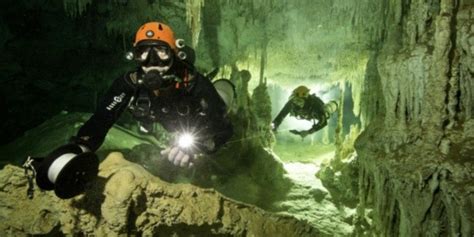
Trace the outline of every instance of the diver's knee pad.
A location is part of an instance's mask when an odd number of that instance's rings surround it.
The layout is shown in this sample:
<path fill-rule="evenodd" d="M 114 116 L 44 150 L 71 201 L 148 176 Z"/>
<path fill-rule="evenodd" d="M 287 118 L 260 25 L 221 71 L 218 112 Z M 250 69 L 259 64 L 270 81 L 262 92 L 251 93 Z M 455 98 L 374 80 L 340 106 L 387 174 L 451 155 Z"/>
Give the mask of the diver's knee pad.
<path fill-rule="evenodd" d="M 54 190 L 55 194 L 60 198 L 65 199 L 71 198 L 83 192 L 90 181 L 97 177 L 99 161 L 96 155 L 83 146 L 75 144 L 69 144 L 60 147 L 52 152 L 44 159 L 36 164 L 36 183 L 41 189 L 48 190 Z"/>
<path fill-rule="evenodd" d="M 235 100 L 236 96 L 235 87 L 231 81 L 226 79 L 220 79 L 215 81 L 214 80 L 213 84 L 219 95 L 222 99 L 224 102 L 226 106 L 226 110 L 228 113 L 231 109 Z"/>

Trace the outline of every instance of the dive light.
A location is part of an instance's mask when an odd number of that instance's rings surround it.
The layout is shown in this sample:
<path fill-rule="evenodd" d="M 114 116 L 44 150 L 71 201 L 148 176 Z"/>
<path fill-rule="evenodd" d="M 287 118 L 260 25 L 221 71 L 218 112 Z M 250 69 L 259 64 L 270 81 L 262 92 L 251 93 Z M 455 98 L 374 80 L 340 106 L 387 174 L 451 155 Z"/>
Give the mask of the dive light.
<path fill-rule="evenodd" d="M 178 145 L 179 147 L 184 149 L 188 149 L 194 146 L 195 144 L 195 138 L 192 134 L 188 133 L 182 133 L 184 134 L 180 134 L 178 138 Z"/>

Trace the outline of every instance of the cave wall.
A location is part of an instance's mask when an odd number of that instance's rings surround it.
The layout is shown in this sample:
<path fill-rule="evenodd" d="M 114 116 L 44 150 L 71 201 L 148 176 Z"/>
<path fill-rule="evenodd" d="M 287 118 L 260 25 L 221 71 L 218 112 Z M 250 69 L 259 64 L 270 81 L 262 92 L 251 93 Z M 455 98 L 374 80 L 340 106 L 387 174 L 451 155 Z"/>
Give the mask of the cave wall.
<path fill-rule="evenodd" d="M 472 1 L 441 0 L 437 1 L 383 1 L 378 4 L 372 3 L 373 15 L 385 20 L 375 24 L 354 27 L 368 27 L 379 40 L 369 61 L 362 93 L 362 120 L 366 128 L 355 143 L 359 161 L 359 234 L 373 233 L 383 236 L 472 236 L 474 225 L 474 188 L 473 177 L 474 151 L 472 103 L 473 49 L 474 6 Z"/>

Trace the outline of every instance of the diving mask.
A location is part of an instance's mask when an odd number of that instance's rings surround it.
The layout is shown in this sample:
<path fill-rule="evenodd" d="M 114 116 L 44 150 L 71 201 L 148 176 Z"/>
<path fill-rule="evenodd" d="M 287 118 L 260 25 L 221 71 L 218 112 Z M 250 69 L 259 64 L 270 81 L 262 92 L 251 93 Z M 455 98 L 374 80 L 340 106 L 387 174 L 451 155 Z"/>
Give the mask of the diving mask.
<path fill-rule="evenodd" d="M 148 71 L 155 70 L 162 72 L 167 71 L 171 66 L 173 62 L 173 53 L 171 48 L 167 45 L 144 45 L 140 46 L 137 46 L 135 50 L 135 58 L 141 65 L 146 74 Z"/>

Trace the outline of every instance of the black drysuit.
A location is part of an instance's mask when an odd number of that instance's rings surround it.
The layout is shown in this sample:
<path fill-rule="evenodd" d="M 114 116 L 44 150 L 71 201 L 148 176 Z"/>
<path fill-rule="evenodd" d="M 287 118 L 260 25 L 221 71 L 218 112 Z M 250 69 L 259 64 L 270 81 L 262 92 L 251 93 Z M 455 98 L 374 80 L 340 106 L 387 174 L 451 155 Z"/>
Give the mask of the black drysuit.
<path fill-rule="evenodd" d="M 141 69 L 127 73 L 123 76 L 115 80 L 105 95 L 102 101 L 90 119 L 81 127 L 73 141 L 77 143 L 85 145 L 93 151 L 97 150 L 103 142 L 108 131 L 126 108 L 130 108 L 135 118 L 144 124 L 159 122 L 168 132 L 183 132 L 183 130 L 190 130 L 198 133 L 198 138 L 205 139 L 212 139 L 216 148 L 222 145 L 232 136 L 233 130 L 231 124 L 226 116 L 226 108 L 225 104 L 210 81 L 191 67 L 174 67 L 170 69 L 170 73 L 162 77 L 171 77 L 171 79 L 158 81 L 147 80 L 146 76 Z M 145 109 L 139 105 L 145 103 Z M 215 150 L 207 151 L 204 148 L 204 152 L 211 152 Z"/>
<path fill-rule="evenodd" d="M 314 123 L 310 129 L 305 131 L 308 135 L 321 129 L 327 125 L 327 120 L 329 116 L 325 110 L 325 104 L 320 98 L 313 94 L 304 99 L 304 103 L 303 107 L 299 107 L 290 99 L 285 105 L 273 121 L 274 130 L 276 130 L 281 123 L 288 114 L 297 117 L 301 119 L 310 120 L 318 120 L 318 124 Z"/>

